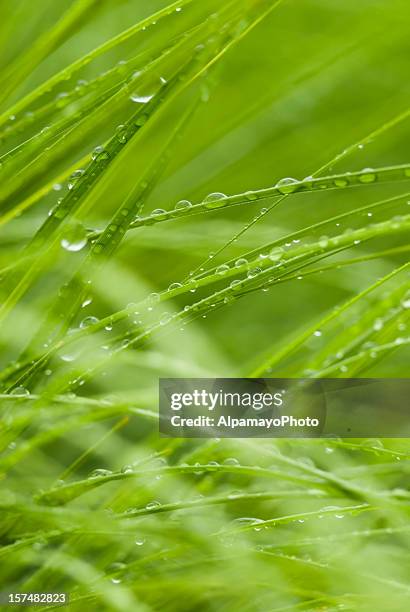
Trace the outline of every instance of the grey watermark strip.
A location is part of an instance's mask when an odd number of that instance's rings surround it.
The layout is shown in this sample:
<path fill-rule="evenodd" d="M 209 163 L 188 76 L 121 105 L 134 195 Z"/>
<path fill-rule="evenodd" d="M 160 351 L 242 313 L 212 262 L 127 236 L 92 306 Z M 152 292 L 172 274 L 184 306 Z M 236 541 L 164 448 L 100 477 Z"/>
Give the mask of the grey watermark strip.
<path fill-rule="evenodd" d="M 249 379 L 173 379 L 160 379 L 159 390 L 159 433 L 166 437 L 191 438 L 225 437 L 240 438 L 255 437 L 259 438 L 294 437 L 310 438 L 335 436 L 344 437 L 410 437 L 410 378 L 312 379 L 269 378 Z"/>
<path fill-rule="evenodd" d="M 68 605 L 69 601 L 69 596 L 67 593 L 55 592 L 24 592 L 0 591 L 0 605 L 5 606 L 30 606 L 55 607 Z"/>

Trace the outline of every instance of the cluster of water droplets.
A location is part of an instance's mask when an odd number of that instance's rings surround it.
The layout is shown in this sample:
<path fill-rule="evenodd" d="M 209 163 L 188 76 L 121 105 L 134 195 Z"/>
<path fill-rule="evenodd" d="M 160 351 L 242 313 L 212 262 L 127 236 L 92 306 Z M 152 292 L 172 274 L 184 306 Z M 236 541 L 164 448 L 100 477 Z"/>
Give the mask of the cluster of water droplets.
<path fill-rule="evenodd" d="M 291 177 L 286 177 L 281 179 L 275 184 L 274 188 L 284 195 L 290 194 L 303 187 L 312 188 L 317 180 L 317 187 L 324 188 L 330 186 L 311 176 L 309 176 L 301 181 Z M 152 222 L 163 220 L 173 213 L 179 213 L 183 211 L 187 211 L 193 206 L 191 201 L 183 199 L 177 202 L 172 212 L 164 209 L 156 209 L 150 214 Z M 202 205 L 208 209 L 216 209 L 226 206 L 229 197 L 225 194 L 221 192 L 211 192 L 202 201 Z M 370 183 L 376 180 L 376 174 L 374 170 L 370 168 L 364 168 L 358 176 L 358 181 L 364 183 Z M 349 179 L 344 177 L 336 177 L 333 182 L 333 186 L 340 187 L 346 187 L 349 183 Z M 258 193 L 254 191 L 249 191 L 243 194 L 245 199 L 251 201 L 258 199 Z M 255 219 L 257 219 L 266 214 L 270 210 L 263 207 Z"/>
<path fill-rule="evenodd" d="M 320 177 L 307 176 L 303 180 L 299 180 L 292 177 L 285 177 L 279 180 L 273 187 L 280 193 L 284 195 L 292 194 L 298 190 L 313 189 L 325 189 L 331 187 L 343 188 L 348 186 L 352 182 L 356 181 L 363 184 L 372 183 L 377 180 L 377 172 L 372 168 L 365 168 L 358 174 L 352 176 L 350 172 L 330 179 L 323 179 Z"/>
<path fill-rule="evenodd" d="M 177 202 L 172 210 L 168 211 L 161 208 L 156 209 L 151 212 L 149 221 L 154 222 L 164 220 L 169 216 L 178 215 L 183 212 L 188 212 L 193 206 L 192 202 L 186 199 L 182 199 Z M 209 194 L 203 199 L 202 204 L 209 209 L 216 209 L 225 206 L 228 196 L 220 192 L 214 192 Z"/>

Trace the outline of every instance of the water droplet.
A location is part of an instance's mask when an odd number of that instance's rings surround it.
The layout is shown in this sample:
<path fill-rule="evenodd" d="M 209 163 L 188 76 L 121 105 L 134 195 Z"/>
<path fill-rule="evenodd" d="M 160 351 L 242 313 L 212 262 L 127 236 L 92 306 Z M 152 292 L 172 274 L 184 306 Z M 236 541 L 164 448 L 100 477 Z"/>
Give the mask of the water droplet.
<path fill-rule="evenodd" d="M 158 501 L 154 500 L 152 501 L 147 503 L 145 507 L 148 510 L 153 510 L 160 507 L 161 505 L 162 504 Z"/>
<path fill-rule="evenodd" d="M 254 527 L 254 531 L 258 532 L 262 530 L 264 526 L 263 523 L 264 523 L 263 519 L 255 519 L 253 523 Z"/>
<path fill-rule="evenodd" d="M 166 218 L 167 211 L 163 209 L 156 209 L 151 212 L 151 216 L 154 217 L 155 217 L 156 220 L 161 220 Z"/>
<path fill-rule="evenodd" d="M 102 146 L 98 146 L 93 150 L 92 155 L 92 159 L 95 161 L 104 161 L 110 159 L 110 155 L 108 151 Z"/>
<path fill-rule="evenodd" d="M 316 330 L 313 335 L 317 337 L 321 337 L 322 336 L 322 332 L 320 330 Z"/>
<path fill-rule="evenodd" d="M 61 360 L 68 363 L 76 360 L 78 356 L 78 353 L 67 353 L 65 354 L 61 354 L 60 359 L 61 357 Z"/>
<path fill-rule="evenodd" d="M 375 181 L 376 177 L 376 175 L 374 169 L 370 168 L 366 168 L 362 170 L 360 175 L 359 176 L 359 181 L 362 183 L 370 183 Z"/>
<path fill-rule="evenodd" d="M 132 102 L 141 104 L 145 104 L 149 102 L 154 96 L 156 94 L 149 94 L 143 95 L 136 92 L 132 94 L 131 93 L 130 99 Z"/>
<path fill-rule="evenodd" d="M 135 541 L 135 543 L 137 546 L 141 546 L 145 544 L 146 540 L 144 539 L 137 538 Z"/>
<path fill-rule="evenodd" d="M 225 201 L 228 197 L 226 195 L 220 192 L 213 192 L 206 196 L 203 201 L 206 207 L 211 209 L 221 207 L 225 205 Z"/>
<path fill-rule="evenodd" d="M 343 509 L 338 506 L 328 506 L 321 508 L 321 511 L 328 513 L 326 512 L 330 512 L 329 513 L 338 512 L 334 514 L 333 516 L 336 518 L 340 519 L 344 518 L 344 514 L 341 513 L 336 511 L 339 511 Z"/>
<path fill-rule="evenodd" d="M 202 475 L 204 472 L 200 463 L 198 462 L 194 463 L 195 467 L 198 467 L 198 470 L 195 470 L 194 473 L 196 475 Z"/>
<path fill-rule="evenodd" d="M 321 248 L 325 248 L 328 246 L 329 242 L 329 240 L 327 236 L 321 236 L 318 243 Z"/>
<path fill-rule="evenodd" d="M 379 331 L 383 328 L 384 324 L 383 319 L 379 318 L 378 318 L 374 321 L 373 326 L 374 331 Z"/>
<path fill-rule="evenodd" d="M 122 124 L 117 127 L 116 131 L 117 135 L 117 139 L 121 144 L 125 144 L 126 143 L 128 139 L 127 132 L 127 127 Z"/>
<path fill-rule="evenodd" d="M 77 93 L 82 93 L 88 84 L 87 80 L 81 79 L 79 80 L 78 80 L 76 85 L 75 90 Z"/>
<path fill-rule="evenodd" d="M 286 177 L 279 180 L 275 186 L 275 187 L 280 193 L 285 194 L 289 194 L 295 192 L 298 187 L 300 183 L 298 180 L 290 177 Z"/>
<path fill-rule="evenodd" d="M 249 191 L 244 194 L 246 199 L 250 201 L 252 201 L 257 199 L 257 194 L 253 191 Z"/>
<path fill-rule="evenodd" d="M 262 272 L 261 268 L 256 267 L 248 271 L 247 276 L 249 278 L 253 278 L 255 277 Z"/>
<path fill-rule="evenodd" d="M 263 526 L 259 524 L 264 523 L 263 519 L 252 517 L 240 517 L 233 520 L 233 524 L 235 525 L 242 526 L 247 526 L 249 525 L 254 526 L 254 531 L 258 531 L 262 530 Z"/>
<path fill-rule="evenodd" d="M 71 174 L 70 179 L 73 180 L 77 180 L 83 176 L 85 171 L 82 169 L 77 169 Z"/>
<path fill-rule="evenodd" d="M 223 275 L 228 272 L 230 268 L 229 267 L 227 264 L 222 264 L 216 268 L 216 273 L 219 275 Z"/>
<path fill-rule="evenodd" d="M 66 92 L 60 92 L 62 93 L 58 93 L 55 99 L 56 99 L 57 105 L 56 103 L 57 108 L 61 108 L 67 105 L 69 101 L 69 94 Z"/>
<path fill-rule="evenodd" d="M 232 466 L 240 465 L 238 460 L 237 459 L 233 457 L 228 457 L 230 458 L 226 458 L 223 462 L 224 465 L 234 465 Z"/>
<path fill-rule="evenodd" d="M 248 260 L 245 258 L 239 258 L 235 263 L 235 267 L 239 268 L 240 267 L 248 265 Z"/>
<path fill-rule="evenodd" d="M 405 309 L 410 309 L 410 296 L 408 297 L 406 296 L 401 302 L 401 306 Z"/>
<path fill-rule="evenodd" d="M 183 285 L 182 284 L 178 282 L 173 282 L 175 283 L 170 284 L 168 288 L 168 291 L 171 291 L 182 288 Z"/>
<path fill-rule="evenodd" d="M 188 200 L 184 199 L 179 201 L 175 204 L 174 210 L 186 210 L 191 208 L 192 207 L 192 203 Z"/>
<path fill-rule="evenodd" d="M 122 466 L 121 473 L 126 474 L 133 473 L 134 471 L 134 470 L 133 466 L 129 465 Z"/>
<path fill-rule="evenodd" d="M 161 316 L 160 320 L 160 324 L 163 325 L 165 325 L 171 321 L 172 317 L 172 316 L 170 313 L 166 312 Z"/>
<path fill-rule="evenodd" d="M 239 290 L 241 286 L 242 282 L 241 280 L 237 279 L 235 280 L 233 280 L 230 284 L 230 288 L 234 290 Z"/>
<path fill-rule="evenodd" d="M 112 471 L 107 469 L 97 468 L 98 469 L 94 469 L 89 475 L 89 478 L 98 478 L 111 475 L 112 473 Z"/>
<path fill-rule="evenodd" d="M 270 252 L 269 257 L 271 261 L 275 262 L 281 259 L 284 253 L 284 249 L 281 247 L 274 247 Z"/>
<path fill-rule="evenodd" d="M 370 438 L 363 440 L 360 445 L 363 448 L 367 448 L 376 450 L 379 449 L 384 449 L 384 445 L 383 445 L 382 441 L 376 438 Z"/>
<path fill-rule="evenodd" d="M 117 573 L 123 571 L 126 567 L 127 566 L 123 563 L 113 563 L 108 569 L 109 574 L 113 573 Z M 120 584 L 122 581 L 122 577 L 120 577 L 116 575 L 116 576 L 111 577 L 110 579 L 113 584 Z"/>
<path fill-rule="evenodd" d="M 61 244 L 62 248 L 70 252 L 77 252 L 81 250 L 86 246 L 87 242 L 87 236 L 85 228 L 81 224 L 77 224 L 70 227 L 65 231 L 64 235 L 61 240 Z"/>
<path fill-rule="evenodd" d="M 92 316 L 88 316 L 81 321 L 80 326 L 81 329 L 84 329 L 99 322 L 99 319 L 96 317 Z"/>
<path fill-rule="evenodd" d="M 150 304 L 155 304 L 159 303 L 160 299 L 160 294 L 158 293 L 153 292 L 148 296 L 148 300 Z"/>
<path fill-rule="evenodd" d="M 28 396 L 31 394 L 30 393 L 26 388 L 22 386 L 19 386 L 12 389 L 9 394 L 18 397 L 23 397 Z"/>
<path fill-rule="evenodd" d="M 310 175 L 304 178 L 302 182 L 310 187 L 311 187 L 314 180 L 314 176 Z"/>
<path fill-rule="evenodd" d="M 347 186 L 348 185 L 348 181 L 344 178 L 338 178 L 334 180 L 334 184 L 336 187 L 340 187 L 342 188 Z"/>
<path fill-rule="evenodd" d="M 149 118 L 147 114 L 139 114 L 138 117 L 136 117 L 134 122 L 137 127 L 142 127 L 147 122 L 148 118 Z"/>

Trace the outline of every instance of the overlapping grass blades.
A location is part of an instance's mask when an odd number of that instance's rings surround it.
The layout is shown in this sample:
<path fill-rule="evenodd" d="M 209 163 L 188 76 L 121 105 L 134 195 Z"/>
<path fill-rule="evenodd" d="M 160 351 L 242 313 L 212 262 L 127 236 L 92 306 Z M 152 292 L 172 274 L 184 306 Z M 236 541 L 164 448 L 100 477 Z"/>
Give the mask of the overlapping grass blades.
<path fill-rule="evenodd" d="M 277 612 L 281 610 L 377 612 L 406 610 L 409 592 L 406 568 L 409 540 L 409 446 L 406 440 L 167 439 L 158 437 L 157 384 L 159 376 L 276 376 L 307 377 L 406 376 L 409 336 L 409 165 L 404 144 L 409 115 L 400 93 L 405 78 L 401 59 L 404 16 L 401 0 L 386 8 L 347 2 L 337 7 L 321 2 L 299 4 L 259 0 L 154 2 L 157 12 L 130 26 L 123 12 L 139 13 L 138 3 L 101 3 L 98 22 L 93 0 L 77 0 L 38 38 L 30 56 L 27 47 L 3 75 L 11 76 L 2 92 L 1 141 L 2 320 L 0 389 L 2 590 L 70 592 L 72 610 L 210 611 Z M 102 23 L 107 42 L 82 54 L 52 54 L 74 32 L 92 38 Z M 42 78 L 42 61 L 49 55 L 66 67 Z M 233 144 L 231 160 L 215 145 L 226 140 Z M 389 49 L 373 33 L 389 30 Z M 24 79 L 36 65 L 38 86 Z M 391 53 L 388 78 L 382 58 Z M 143 90 L 150 99 L 129 101 Z M 19 0 L 18 9 L 23 15 L 29 0 Z M 334 57 L 347 71 L 334 71 Z M 236 132 L 243 125 L 249 142 Z M 271 109 L 272 96 L 283 104 Z M 382 65 L 371 73 L 374 58 Z M 196 167 L 190 163 L 204 151 Z M 86 46 L 79 35 L 74 45 Z"/>
<path fill-rule="evenodd" d="M 18 56 L 4 72 L 3 78 L 5 85 L 2 89 L 0 96 L 0 104 L 3 104 L 14 91 L 38 64 L 50 54 L 70 36 L 75 29 L 82 25 L 86 16 L 96 6 L 96 0 L 76 0 L 69 9 L 55 25 L 51 30 L 47 31 L 40 37 L 36 40 L 28 58 L 26 55 Z"/>
<path fill-rule="evenodd" d="M 140 105 L 128 121 L 117 130 L 104 148 L 96 150 L 92 160 L 84 172 L 78 170 L 79 175 L 74 177 L 71 191 L 64 197 L 51 212 L 46 220 L 27 247 L 28 253 L 37 253 L 39 248 L 50 245 L 50 240 L 55 232 L 67 218 L 72 216 L 83 203 L 84 199 L 95 183 L 99 181 L 104 173 L 104 179 L 107 180 L 107 173 L 104 172 L 137 132 L 145 126 L 151 114 L 161 106 L 162 98 L 158 95 L 154 95 L 147 107 Z M 39 260 L 34 267 L 25 272 L 21 280 L 16 283 L 2 307 L 2 317 L 6 314 L 26 290 L 39 270 Z M 213 51 L 217 54 L 221 53 L 237 36 L 235 31 L 232 37 L 229 33 Z M 182 40 L 183 49 L 192 51 L 192 47 L 199 42 L 195 34 L 188 41 Z M 97 123 L 101 121 L 101 116 L 106 110 L 97 107 Z M 186 88 L 191 78 L 188 74 L 182 81 L 182 88 Z M 74 137 L 77 141 L 84 138 L 84 132 L 74 132 Z M 205 23 L 203 36 L 209 36 L 208 24 Z M 198 76 L 204 69 L 204 65 L 201 65 L 194 76 Z M 128 83 L 124 89 L 128 100 L 129 92 Z M 162 58 L 153 61 L 154 69 Z M 47 166 L 51 161 L 47 157 L 44 162 Z M 151 66 L 147 65 L 146 72 L 150 72 Z M 171 51 L 167 50 L 166 55 L 172 53 L 173 47 Z M 177 52 L 181 43 L 177 43 Z M 40 176 L 44 168 L 40 167 Z M 162 89 L 159 81 L 158 90 Z M 112 111 L 111 105 L 112 101 L 110 99 L 110 111 Z M 66 154 L 66 148 L 61 151 Z"/>

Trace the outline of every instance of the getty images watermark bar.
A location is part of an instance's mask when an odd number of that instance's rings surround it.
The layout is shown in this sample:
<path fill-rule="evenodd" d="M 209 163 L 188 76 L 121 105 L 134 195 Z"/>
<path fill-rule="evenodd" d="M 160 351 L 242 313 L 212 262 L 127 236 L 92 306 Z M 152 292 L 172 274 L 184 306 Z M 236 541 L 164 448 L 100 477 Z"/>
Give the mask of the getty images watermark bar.
<path fill-rule="evenodd" d="M 302 437 L 410 437 L 410 379 L 275 379 L 269 378 L 249 379 L 160 379 L 159 394 L 160 417 L 159 422 L 160 433 L 167 437 L 192 438 L 221 437 L 245 438 Z"/>

